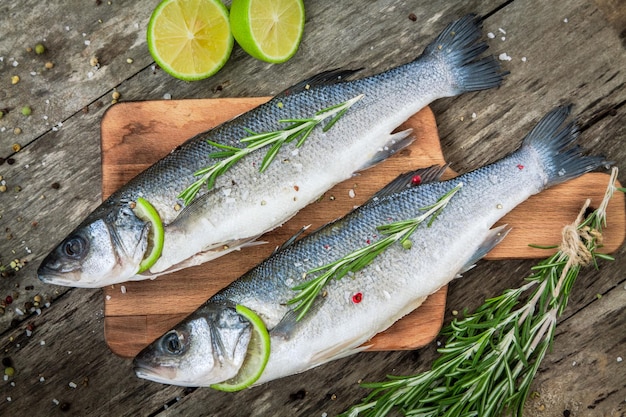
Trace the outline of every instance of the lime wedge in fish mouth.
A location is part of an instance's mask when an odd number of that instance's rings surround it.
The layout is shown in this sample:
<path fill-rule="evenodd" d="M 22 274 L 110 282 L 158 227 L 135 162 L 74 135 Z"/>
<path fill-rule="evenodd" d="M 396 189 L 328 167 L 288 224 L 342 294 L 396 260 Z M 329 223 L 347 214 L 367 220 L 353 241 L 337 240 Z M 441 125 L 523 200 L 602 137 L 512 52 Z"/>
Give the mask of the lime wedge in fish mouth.
<path fill-rule="evenodd" d="M 216 384 L 212 384 L 211 387 L 217 390 L 231 392 L 242 390 L 249 387 L 260 378 L 267 364 L 270 353 L 270 337 L 265 325 L 259 316 L 251 310 L 241 305 L 236 305 L 236 312 L 247 319 L 252 325 L 252 332 L 246 355 L 237 375 L 229 380 Z"/>
<path fill-rule="evenodd" d="M 143 221 L 150 223 L 150 229 L 148 239 L 148 245 L 145 256 L 141 263 L 140 262 L 138 273 L 144 272 L 156 263 L 162 252 L 164 241 L 164 228 L 160 216 L 154 207 L 145 199 L 139 196 L 136 201 L 133 210 L 136 216 Z"/>

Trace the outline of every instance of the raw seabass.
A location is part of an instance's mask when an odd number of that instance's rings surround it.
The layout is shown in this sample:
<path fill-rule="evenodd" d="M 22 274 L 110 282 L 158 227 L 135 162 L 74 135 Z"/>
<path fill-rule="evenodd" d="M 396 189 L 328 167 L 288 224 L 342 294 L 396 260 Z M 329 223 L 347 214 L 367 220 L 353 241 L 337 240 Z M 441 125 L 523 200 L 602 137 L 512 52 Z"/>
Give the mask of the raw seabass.
<path fill-rule="evenodd" d="M 450 180 L 409 187 L 411 176 L 402 176 L 371 200 L 345 217 L 294 243 L 273 255 L 211 298 L 183 321 L 139 353 L 134 362 L 136 375 L 157 382 L 189 386 L 208 386 L 236 376 L 247 353 L 246 345 L 251 333 L 250 324 L 236 313 L 235 306 L 242 305 L 254 311 L 263 320 L 270 335 L 270 359 L 256 384 L 301 372 L 329 361 L 366 349 L 368 340 L 417 307 L 430 295 L 472 266 L 506 235 L 506 226 L 491 228 L 504 215 L 531 196 L 550 186 L 566 181 L 606 164 L 603 157 L 583 156 L 579 147 L 571 145 L 578 133 L 575 123 L 566 123 L 570 107 L 562 107 L 550 112 L 527 136 L 518 150 L 496 162 Z M 297 292 L 293 288 L 317 275 L 311 271 L 334 262 L 383 239 L 379 226 L 417 218 L 424 212 L 420 208 L 431 206 L 456 188 L 456 192 L 431 225 L 421 224 L 410 237 L 411 245 L 392 244 L 352 276 L 330 281 L 300 321 L 289 302 Z"/>
<path fill-rule="evenodd" d="M 451 24 L 432 42 L 416 60 L 378 75 L 353 81 L 344 81 L 351 71 L 331 71 L 296 85 L 265 104 L 215 128 L 190 139 L 114 193 L 95 210 L 44 259 L 38 271 L 39 278 L 47 283 L 79 287 L 99 287 L 125 281 L 146 279 L 208 261 L 252 242 L 259 236 L 283 223 L 334 185 L 383 160 L 411 142 L 410 131 L 392 135 L 392 131 L 412 115 L 436 99 L 499 86 L 504 75 L 494 57 L 478 57 L 488 48 L 480 39 L 480 18 L 466 16 Z M 201 187 L 196 197 L 187 204 L 180 197 L 181 192 L 198 180 L 194 173 L 223 159 L 209 156 L 225 149 L 246 147 L 241 141 L 252 133 L 276 132 L 285 128 L 284 119 L 309 119 L 322 110 L 359 98 L 329 129 L 319 126 L 314 128 L 297 152 L 295 142 L 271 150 L 275 160 L 260 174 L 267 148 L 250 153 L 232 165 L 209 188 Z M 156 209 L 164 227 L 164 244 L 159 259 L 139 275 L 140 264 L 149 254 L 150 223 L 137 217 L 131 206 L 140 196 Z"/>

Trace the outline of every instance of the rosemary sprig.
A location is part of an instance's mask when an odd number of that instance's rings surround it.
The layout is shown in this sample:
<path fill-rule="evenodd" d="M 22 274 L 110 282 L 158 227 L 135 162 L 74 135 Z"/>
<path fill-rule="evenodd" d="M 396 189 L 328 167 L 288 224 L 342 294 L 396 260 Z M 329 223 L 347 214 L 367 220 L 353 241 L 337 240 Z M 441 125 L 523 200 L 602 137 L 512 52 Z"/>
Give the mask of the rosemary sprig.
<path fill-rule="evenodd" d="M 425 220 L 429 218 L 428 227 L 432 224 L 454 195 L 462 186 L 461 182 L 451 190 L 442 196 L 433 204 L 420 208 L 424 213 L 412 219 L 400 221 L 378 226 L 377 230 L 387 236 L 371 244 L 356 250 L 331 263 L 307 271 L 305 275 L 323 272 L 318 276 L 292 288 L 295 291 L 300 291 L 295 297 L 289 300 L 287 304 L 299 304 L 292 310 L 300 312 L 295 320 L 300 320 L 310 309 L 318 295 L 331 279 L 339 280 L 348 274 L 353 273 L 365 267 L 376 257 L 395 242 L 400 242 L 404 248 L 409 249 L 411 245 L 409 238 Z"/>
<path fill-rule="evenodd" d="M 462 319 L 455 319 L 441 333 L 448 338 L 445 346 L 438 351 L 442 354 L 433 364 L 431 370 L 412 376 L 389 376 L 387 381 L 363 385 L 373 390 L 363 401 L 346 412 L 343 416 L 384 416 L 394 408 L 408 416 L 433 417 L 471 416 L 492 417 L 507 413 L 520 416 L 532 382 L 539 366 L 554 338 L 557 319 L 566 307 L 570 292 L 581 268 L 591 262 L 597 267 L 597 259 L 613 260 L 610 256 L 596 252 L 601 246 L 601 232 L 606 223 L 606 207 L 614 191 L 626 191 L 614 186 L 618 170 L 614 167 L 607 191 L 600 207 L 582 221 L 582 217 L 588 205 L 588 200 L 575 223 L 563 230 L 563 241 L 558 252 L 533 267 L 527 283 L 520 288 L 507 290 L 502 295 L 489 299 L 472 314 Z M 526 302 L 520 305 L 521 296 L 532 290 Z"/>
<path fill-rule="evenodd" d="M 274 159 L 283 145 L 297 140 L 296 147 L 301 147 L 313 130 L 317 126 L 325 120 L 330 119 L 323 127 L 324 132 L 328 131 L 345 113 L 351 106 L 362 98 L 363 93 L 345 102 L 325 108 L 315 113 L 314 117 L 303 119 L 280 119 L 279 123 L 290 123 L 285 128 L 275 131 L 262 133 L 258 133 L 245 129 L 251 135 L 240 140 L 246 146 L 242 148 L 230 146 L 207 140 L 209 144 L 221 150 L 210 154 L 209 157 L 222 160 L 210 166 L 199 170 L 193 175 L 201 177 L 179 194 L 178 198 L 182 199 L 187 206 L 195 197 L 204 183 L 209 190 L 214 186 L 216 179 L 223 174 L 237 162 L 249 154 L 267 146 L 271 146 L 260 165 L 260 172 L 264 172 Z"/>

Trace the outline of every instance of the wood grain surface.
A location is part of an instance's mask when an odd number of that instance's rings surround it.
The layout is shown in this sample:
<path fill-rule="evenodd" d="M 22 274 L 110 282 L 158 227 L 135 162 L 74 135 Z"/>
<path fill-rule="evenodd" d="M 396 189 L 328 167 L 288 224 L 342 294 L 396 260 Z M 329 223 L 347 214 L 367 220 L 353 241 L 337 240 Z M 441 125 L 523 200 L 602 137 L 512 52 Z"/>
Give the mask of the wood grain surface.
<path fill-rule="evenodd" d="M 48 416 L 244 417 L 337 415 L 370 393 L 359 382 L 382 381 L 387 374 L 406 375 L 426 371 L 439 356 L 436 349 L 442 337 L 418 350 L 366 352 L 235 394 L 158 384 L 135 377 L 130 360 L 111 353 L 103 329 L 105 319 L 103 291 L 46 285 L 38 280 L 36 272 L 40 261 L 102 201 L 101 124 L 108 110 L 128 102 L 158 101 L 166 96 L 178 99 L 272 96 L 302 80 L 333 68 L 362 69 L 358 76 L 368 76 L 413 60 L 450 21 L 472 12 L 484 17 L 483 39 L 509 75 L 500 88 L 432 102 L 445 161 L 459 174 L 480 167 L 514 150 L 532 126 L 555 106 L 571 102 L 582 127 L 580 144 L 594 154 L 603 154 L 620 168 L 619 180 L 626 185 L 626 10 L 621 0 L 479 0 L 436 2 L 428 0 L 304 0 L 307 13 L 303 41 L 297 54 L 286 64 L 272 65 L 253 59 L 235 44 L 230 60 L 220 72 L 205 80 L 187 83 L 173 78 L 156 66 L 146 46 L 146 26 L 158 0 L 86 1 L 82 0 L 0 1 L 0 175 L 8 190 L 0 193 L 0 267 L 10 268 L 0 276 L 0 348 L 16 372 L 0 384 L 0 415 L 15 417 Z M 540 366 L 523 417 L 626 417 L 626 342 L 626 244 L 614 253 L 615 261 L 584 269 L 572 290 L 567 308 L 560 318 L 553 347 Z M 487 298 L 520 286 L 537 260 L 510 259 L 481 263 L 448 286 L 444 323 L 450 323 L 455 311 L 474 310 Z M 159 311 L 159 304 L 147 297 L 142 306 Z M 32 48 L 41 41 L 45 46 L 45 54 L 37 55 Z M 26 104 L 33 110 L 28 118 L 19 111 Z M 31 307 L 37 298 L 45 300 L 39 311 Z M 119 105 L 112 105 L 112 92 L 120 93 Z M 9 267 L 15 259 L 23 265 L 17 272 Z"/>
<path fill-rule="evenodd" d="M 291 220 L 260 238 L 268 244 L 246 248 L 201 265 L 149 280 L 104 287 L 105 318 L 104 323 L 105 339 L 113 352 L 124 357 L 133 357 L 144 347 L 169 329 L 212 295 L 270 255 L 274 248 L 307 225 L 313 230 L 349 212 L 354 206 L 362 203 L 400 173 L 434 164 L 445 165 L 433 112 L 428 107 L 409 119 L 400 129 L 412 128 L 416 139 L 410 147 L 380 164 L 338 185 L 327 192 L 323 198 L 305 208 Z M 261 98 L 232 98 L 197 100 L 168 100 L 124 103 L 111 107 L 103 118 L 101 127 L 102 153 L 103 198 L 107 197 L 130 179 L 168 153 L 186 139 L 234 117 L 269 99 Z M 592 173 L 533 197 L 503 218 L 500 224 L 509 224 L 513 229 L 509 236 L 488 255 L 487 259 L 529 258 L 545 256 L 547 251 L 529 247 L 529 243 L 552 245 L 559 242 L 561 228 L 575 218 L 586 198 L 600 201 L 608 178 L 606 174 Z M 443 320 L 446 292 L 445 288 L 430 296 L 422 306 L 370 341 L 371 350 L 416 349 L 432 341 L 439 331 Z M 609 215 L 616 222 L 605 232 L 605 250 L 610 253 L 623 243 L 626 223 L 624 199 L 615 199 L 610 206 Z M 455 173 L 449 169 L 445 177 L 454 177 Z"/>

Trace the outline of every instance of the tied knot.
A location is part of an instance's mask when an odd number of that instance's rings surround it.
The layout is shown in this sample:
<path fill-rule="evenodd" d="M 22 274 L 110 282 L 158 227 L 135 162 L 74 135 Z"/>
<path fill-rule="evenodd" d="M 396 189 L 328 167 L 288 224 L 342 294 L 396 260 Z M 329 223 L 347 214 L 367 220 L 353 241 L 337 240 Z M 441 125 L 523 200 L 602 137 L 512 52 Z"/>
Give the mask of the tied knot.
<path fill-rule="evenodd" d="M 579 227 L 582 220 L 591 200 L 587 200 L 574 223 L 564 227 L 562 231 L 562 242 L 560 248 L 561 252 L 568 258 L 568 267 L 575 266 L 587 266 L 593 259 L 593 254 L 589 249 L 587 243 L 594 241 L 601 244 L 602 239 L 602 235 L 600 231 L 591 228 L 587 226 Z"/>

